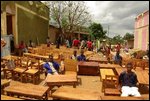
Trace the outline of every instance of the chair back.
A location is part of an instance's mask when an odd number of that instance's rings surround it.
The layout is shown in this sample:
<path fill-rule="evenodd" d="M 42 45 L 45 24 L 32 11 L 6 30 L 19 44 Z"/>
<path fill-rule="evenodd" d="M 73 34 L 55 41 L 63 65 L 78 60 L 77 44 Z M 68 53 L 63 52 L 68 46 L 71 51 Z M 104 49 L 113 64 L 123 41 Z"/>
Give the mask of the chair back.
<path fill-rule="evenodd" d="M 77 72 L 77 61 L 72 59 L 65 59 L 64 62 L 65 67 L 65 71 L 73 71 Z"/>

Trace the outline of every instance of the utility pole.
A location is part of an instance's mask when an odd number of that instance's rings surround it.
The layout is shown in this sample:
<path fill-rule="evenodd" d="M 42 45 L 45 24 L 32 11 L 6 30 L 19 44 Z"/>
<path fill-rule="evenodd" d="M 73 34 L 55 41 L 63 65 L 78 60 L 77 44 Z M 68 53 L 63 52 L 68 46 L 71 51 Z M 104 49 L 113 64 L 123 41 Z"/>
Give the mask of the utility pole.
<path fill-rule="evenodd" d="M 107 34 L 109 38 L 109 24 L 108 26 L 108 31 Z"/>

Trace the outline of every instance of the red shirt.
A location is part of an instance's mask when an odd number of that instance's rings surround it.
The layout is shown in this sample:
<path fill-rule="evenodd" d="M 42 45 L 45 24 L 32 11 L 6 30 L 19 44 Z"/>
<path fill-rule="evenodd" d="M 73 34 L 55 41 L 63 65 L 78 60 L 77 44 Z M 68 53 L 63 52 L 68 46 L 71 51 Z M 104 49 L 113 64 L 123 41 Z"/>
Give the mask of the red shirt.
<path fill-rule="evenodd" d="M 119 51 L 120 51 L 121 47 L 120 45 L 117 45 L 116 50 Z"/>
<path fill-rule="evenodd" d="M 79 40 L 74 40 L 73 43 L 74 46 L 78 47 L 78 46 L 80 42 Z"/>
<path fill-rule="evenodd" d="M 19 47 L 19 49 L 24 49 L 25 47 L 25 45 L 24 44 L 20 44 Z"/>
<path fill-rule="evenodd" d="M 93 42 L 89 41 L 87 43 L 88 48 L 92 48 L 92 43 Z"/>

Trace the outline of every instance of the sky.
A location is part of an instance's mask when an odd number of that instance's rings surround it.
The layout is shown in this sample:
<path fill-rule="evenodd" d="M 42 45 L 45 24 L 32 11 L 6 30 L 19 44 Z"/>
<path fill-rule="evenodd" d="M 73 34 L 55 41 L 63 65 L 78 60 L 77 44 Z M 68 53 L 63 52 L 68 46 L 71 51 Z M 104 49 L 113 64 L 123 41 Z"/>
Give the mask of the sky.
<path fill-rule="evenodd" d="M 97 23 L 101 23 L 105 30 L 109 31 L 108 35 L 109 37 L 113 37 L 117 35 L 119 35 L 124 36 L 127 32 L 132 33 L 134 33 L 134 25 L 136 16 L 147 10 L 149 10 L 149 1 L 85 1 L 89 9 L 88 10 L 92 16 L 92 21 L 96 22 Z"/>

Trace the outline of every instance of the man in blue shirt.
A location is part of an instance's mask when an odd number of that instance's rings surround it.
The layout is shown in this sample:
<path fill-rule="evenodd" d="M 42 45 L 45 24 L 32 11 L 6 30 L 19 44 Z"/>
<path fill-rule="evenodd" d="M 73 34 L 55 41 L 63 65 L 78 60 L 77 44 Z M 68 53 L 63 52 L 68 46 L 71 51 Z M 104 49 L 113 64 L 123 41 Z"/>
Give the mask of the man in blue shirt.
<path fill-rule="evenodd" d="M 133 96 L 140 97 L 141 96 L 139 92 L 137 86 L 136 88 L 137 81 L 138 83 L 137 76 L 133 71 L 132 73 L 132 67 L 133 69 L 132 63 L 128 63 L 127 66 L 127 70 L 121 73 L 119 77 L 119 82 L 122 87 L 121 89 L 122 93 L 121 96 L 127 96 L 132 95 Z"/>
<path fill-rule="evenodd" d="M 49 60 L 42 66 L 46 69 L 46 73 L 56 75 L 58 75 L 59 69 L 60 67 L 58 63 L 53 60 L 53 56 L 51 55 L 49 55 Z"/>
<path fill-rule="evenodd" d="M 114 59 L 115 63 L 120 64 L 118 65 L 122 66 L 122 58 L 119 53 L 119 51 L 117 51 L 115 56 Z"/>
<path fill-rule="evenodd" d="M 84 52 L 85 51 L 81 50 L 81 56 L 80 54 L 77 58 L 78 61 L 86 61 L 86 56 L 85 58 Z"/>

